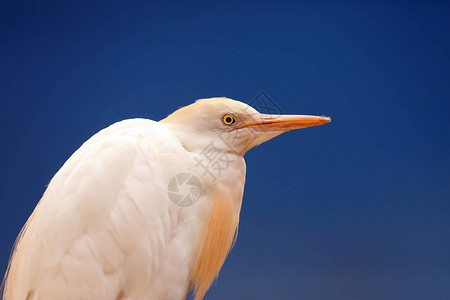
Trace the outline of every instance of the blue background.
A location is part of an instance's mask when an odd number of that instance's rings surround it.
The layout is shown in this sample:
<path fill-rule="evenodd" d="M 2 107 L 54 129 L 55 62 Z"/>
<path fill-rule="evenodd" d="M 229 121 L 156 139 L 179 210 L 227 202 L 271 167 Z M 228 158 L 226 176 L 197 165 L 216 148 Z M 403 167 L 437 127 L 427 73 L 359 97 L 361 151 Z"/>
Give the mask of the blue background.
<path fill-rule="evenodd" d="M 316 2 L 209 2 L 91 1 L 2 1 L 0 9 L 0 142 L 0 270 L 4 272 L 15 237 L 38 201 L 51 177 L 77 148 L 94 133 L 114 122 L 128 118 L 141 117 L 160 120 L 177 108 L 200 98 L 226 96 L 249 103 L 263 89 L 285 113 L 329 115 L 333 118 L 332 123 L 285 134 L 250 151 L 246 156 L 248 171 L 238 241 L 206 299 L 450 299 L 450 27 L 450 2 Z"/>

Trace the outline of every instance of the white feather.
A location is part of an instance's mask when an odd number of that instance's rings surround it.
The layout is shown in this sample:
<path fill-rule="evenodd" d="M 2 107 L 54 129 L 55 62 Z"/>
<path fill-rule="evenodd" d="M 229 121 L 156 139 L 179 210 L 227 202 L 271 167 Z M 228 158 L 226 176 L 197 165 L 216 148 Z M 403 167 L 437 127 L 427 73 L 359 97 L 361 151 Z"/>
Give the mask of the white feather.
<path fill-rule="evenodd" d="M 52 179 L 42 199 L 30 219 L 28 226 L 18 246 L 22 258 L 14 261 L 11 275 L 16 279 L 7 286 L 11 296 L 7 299 L 25 299 L 29 295 L 36 299 L 65 299 L 127 299 L 182 299 L 188 287 L 187 278 L 191 261 L 189 256 L 197 242 L 197 236 L 192 233 L 196 226 L 181 228 L 185 222 L 181 209 L 170 202 L 167 191 L 168 178 L 178 172 L 165 167 L 164 161 L 171 161 L 174 166 L 187 152 L 164 125 L 149 120 L 128 120 L 116 124 L 98 133 L 77 150 Z"/>

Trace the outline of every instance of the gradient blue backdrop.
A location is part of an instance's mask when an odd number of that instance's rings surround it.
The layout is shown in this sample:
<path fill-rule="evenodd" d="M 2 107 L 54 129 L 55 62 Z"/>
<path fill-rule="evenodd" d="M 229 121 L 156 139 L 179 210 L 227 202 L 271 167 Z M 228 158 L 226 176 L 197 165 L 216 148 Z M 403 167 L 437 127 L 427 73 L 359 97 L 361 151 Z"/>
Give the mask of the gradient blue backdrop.
<path fill-rule="evenodd" d="M 248 171 L 238 241 L 213 288 L 208 293 L 206 299 L 409 299 L 450 299 L 450 103 L 450 2 L 316 2 L 212 2 L 88 1 L 2 1 L 0 9 L 0 168 L 0 271 L 4 272 L 14 239 L 37 203 L 51 177 L 77 148 L 94 133 L 114 122 L 128 118 L 141 117 L 159 120 L 177 108 L 204 97 L 223 96 L 249 102 L 263 89 L 286 113 L 329 115 L 333 118 L 332 124 L 288 133 L 252 150 L 246 155 Z"/>

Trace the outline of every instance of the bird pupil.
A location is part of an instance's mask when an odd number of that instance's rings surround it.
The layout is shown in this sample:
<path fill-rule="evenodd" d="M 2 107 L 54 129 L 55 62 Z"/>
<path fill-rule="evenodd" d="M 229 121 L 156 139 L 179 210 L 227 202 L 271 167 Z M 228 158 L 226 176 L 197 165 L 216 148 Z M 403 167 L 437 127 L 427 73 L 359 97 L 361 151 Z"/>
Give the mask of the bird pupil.
<path fill-rule="evenodd" d="M 227 123 L 231 123 L 232 122 L 232 118 L 231 117 L 227 117 L 226 120 Z"/>

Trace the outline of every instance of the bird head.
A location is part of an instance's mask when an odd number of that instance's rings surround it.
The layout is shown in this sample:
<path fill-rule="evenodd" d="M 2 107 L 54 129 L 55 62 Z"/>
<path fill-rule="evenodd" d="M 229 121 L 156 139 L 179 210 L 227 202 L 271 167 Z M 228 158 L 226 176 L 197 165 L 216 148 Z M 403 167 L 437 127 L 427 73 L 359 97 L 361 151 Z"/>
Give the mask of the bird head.
<path fill-rule="evenodd" d="M 215 98 L 201 99 L 190 105 L 179 109 L 160 122 L 167 124 L 187 150 L 192 152 L 203 151 L 207 146 L 212 146 L 218 151 L 243 155 L 252 148 L 281 134 L 290 130 L 303 128 L 320 125 L 330 122 L 330 118 L 318 116 L 302 115 L 269 115 L 260 113 L 252 107 L 244 103 L 227 98 Z"/>

